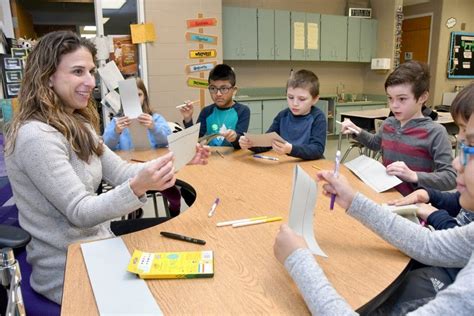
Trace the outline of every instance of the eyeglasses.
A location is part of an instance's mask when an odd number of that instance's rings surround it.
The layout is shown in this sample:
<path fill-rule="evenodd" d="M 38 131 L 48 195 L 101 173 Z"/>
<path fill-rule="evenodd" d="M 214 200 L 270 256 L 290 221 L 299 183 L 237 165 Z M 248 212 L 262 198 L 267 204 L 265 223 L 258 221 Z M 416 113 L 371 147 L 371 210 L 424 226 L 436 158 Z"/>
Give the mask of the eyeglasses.
<path fill-rule="evenodd" d="M 459 145 L 459 156 L 461 164 L 465 167 L 469 161 L 473 158 L 474 158 L 474 146 L 468 146 L 463 143 L 465 142 L 460 142 Z"/>
<path fill-rule="evenodd" d="M 217 94 L 218 91 L 222 93 L 220 94 L 227 94 L 232 88 L 233 90 L 233 86 L 227 87 L 222 87 L 218 88 L 214 86 L 209 86 L 208 89 L 211 94 Z"/>

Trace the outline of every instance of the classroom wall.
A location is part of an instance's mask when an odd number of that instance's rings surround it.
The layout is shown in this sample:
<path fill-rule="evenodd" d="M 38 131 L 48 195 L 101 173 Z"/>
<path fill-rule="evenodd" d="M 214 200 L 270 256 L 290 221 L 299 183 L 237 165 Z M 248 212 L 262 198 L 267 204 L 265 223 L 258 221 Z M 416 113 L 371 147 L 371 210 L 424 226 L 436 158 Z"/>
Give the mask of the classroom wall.
<path fill-rule="evenodd" d="M 222 27 L 220 23 L 222 8 L 221 0 L 192 1 L 188 0 L 144 0 L 145 10 L 145 21 L 154 23 L 158 40 L 153 43 L 147 44 L 147 58 L 149 78 L 149 92 L 152 108 L 160 113 L 169 121 L 181 122 L 182 118 L 175 106 L 183 103 L 184 100 L 195 100 L 200 98 L 199 89 L 188 87 L 186 83 L 185 65 L 195 63 L 188 58 L 188 49 L 198 49 L 198 44 L 185 41 L 186 25 L 185 20 L 198 17 L 197 13 L 203 13 L 203 17 L 216 17 L 218 21 L 218 26 L 204 28 L 204 33 L 219 36 L 218 45 L 214 47 L 206 44 L 206 48 L 217 48 L 217 62 L 222 63 Z M 205 105 L 212 103 L 207 90 L 205 90 Z M 189 31 L 197 32 L 196 28 Z M 195 110 L 196 115 L 200 112 Z M 207 72 L 204 77 L 207 79 Z"/>
<path fill-rule="evenodd" d="M 474 2 L 471 0 L 432 0 L 428 3 L 421 4 L 406 7 L 404 11 L 405 16 L 422 15 L 432 13 L 433 15 L 432 35 L 431 39 L 430 70 L 432 77 L 430 83 L 430 97 L 429 104 L 438 105 L 442 103 L 442 96 L 443 92 L 453 92 L 456 85 L 467 85 L 473 79 L 447 79 L 447 65 L 449 53 L 450 37 L 451 32 L 455 31 L 474 32 L 474 17 L 472 14 L 474 11 Z M 449 17 L 455 17 L 458 23 L 451 29 L 447 28 L 445 24 Z M 465 29 L 461 30 L 462 23 L 465 23 Z"/>

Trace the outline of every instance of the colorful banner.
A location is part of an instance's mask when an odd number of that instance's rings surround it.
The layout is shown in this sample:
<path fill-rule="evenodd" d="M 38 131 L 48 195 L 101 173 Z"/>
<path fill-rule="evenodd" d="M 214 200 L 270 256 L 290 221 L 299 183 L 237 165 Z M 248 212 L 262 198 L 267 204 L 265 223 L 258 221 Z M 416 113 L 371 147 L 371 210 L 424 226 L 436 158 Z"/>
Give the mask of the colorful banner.
<path fill-rule="evenodd" d="M 199 78 L 195 78 L 189 77 L 187 80 L 187 84 L 189 87 L 200 88 L 206 88 L 208 87 L 208 83 L 207 79 Z"/>
<path fill-rule="evenodd" d="M 216 64 L 216 63 L 214 60 L 213 62 L 203 63 L 187 65 L 186 68 L 186 72 L 189 73 L 204 71 L 209 71 L 213 69 Z"/>
<path fill-rule="evenodd" d="M 215 18 L 201 18 L 199 19 L 188 19 L 186 22 L 188 30 L 190 28 L 200 27 L 215 26 L 217 25 L 217 19 Z"/>
<path fill-rule="evenodd" d="M 200 50 L 189 50 L 189 58 L 195 59 L 206 58 L 215 58 L 217 55 L 217 51 L 214 49 L 202 49 Z"/>
<path fill-rule="evenodd" d="M 206 44 L 210 44 L 217 45 L 217 36 L 203 34 L 197 33 L 186 32 L 185 37 L 187 41 L 193 41 Z"/>

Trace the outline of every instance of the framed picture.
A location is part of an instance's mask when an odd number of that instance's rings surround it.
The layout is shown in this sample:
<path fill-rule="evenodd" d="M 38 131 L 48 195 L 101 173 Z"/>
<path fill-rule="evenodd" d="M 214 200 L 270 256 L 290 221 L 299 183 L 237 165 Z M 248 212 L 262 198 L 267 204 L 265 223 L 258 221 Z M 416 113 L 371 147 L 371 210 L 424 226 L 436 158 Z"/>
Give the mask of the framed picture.
<path fill-rule="evenodd" d="M 4 69 L 7 70 L 21 70 L 22 68 L 22 60 L 19 58 L 4 58 Z"/>
<path fill-rule="evenodd" d="M 14 83 L 21 82 L 22 80 L 22 72 L 21 70 L 17 70 L 15 71 L 5 71 L 6 84 L 7 83 Z"/>

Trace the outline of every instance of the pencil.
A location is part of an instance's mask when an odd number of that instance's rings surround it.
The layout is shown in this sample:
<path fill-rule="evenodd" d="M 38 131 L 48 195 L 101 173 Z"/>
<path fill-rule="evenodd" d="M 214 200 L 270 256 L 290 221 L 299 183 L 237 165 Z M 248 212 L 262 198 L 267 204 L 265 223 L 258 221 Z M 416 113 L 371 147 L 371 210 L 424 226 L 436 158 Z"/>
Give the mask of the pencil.
<path fill-rule="evenodd" d="M 133 159 L 129 159 L 133 162 L 142 162 L 142 163 L 147 161 L 143 160 L 142 160 L 131 158 Z"/>
<path fill-rule="evenodd" d="M 318 170 L 323 170 L 323 169 L 315 165 L 312 165 L 312 167 Z"/>
<path fill-rule="evenodd" d="M 216 153 L 222 158 L 226 158 L 224 156 L 220 151 L 216 150 Z"/>
<path fill-rule="evenodd" d="M 282 217 L 271 217 L 273 218 L 268 218 L 259 220 L 255 220 L 251 221 L 240 222 L 232 224 L 232 227 L 235 228 L 252 225 L 277 221 L 281 221 L 282 219 Z"/>
<path fill-rule="evenodd" d="M 199 100 L 196 100 L 186 103 L 181 104 L 176 106 L 177 109 L 181 108 L 189 104 L 189 105 L 199 102 Z"/>

